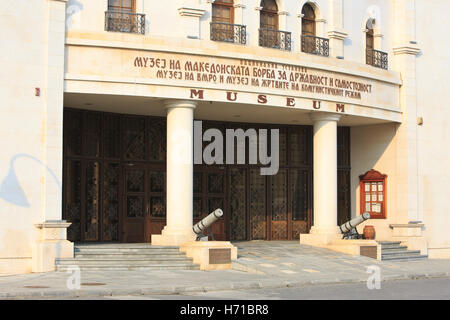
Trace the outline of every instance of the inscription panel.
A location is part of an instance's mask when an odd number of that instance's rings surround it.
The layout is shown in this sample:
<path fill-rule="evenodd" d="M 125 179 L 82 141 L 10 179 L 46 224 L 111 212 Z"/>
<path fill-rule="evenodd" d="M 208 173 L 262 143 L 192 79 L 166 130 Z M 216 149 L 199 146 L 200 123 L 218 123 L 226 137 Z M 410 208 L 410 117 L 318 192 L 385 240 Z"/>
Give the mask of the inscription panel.
<path fill-rule="evenodd" d="M 224 249 L 209 249 L 209 264 L 227 264 L 231 263 L 231 250 L 230 248 L 226 248 Z"/>
<path fill-rule="evenodd" d="M 313 99 L 319 101 L 335 101 L 333 112 L 347 112 L 347 104 L 381 108 L 398 112 L 400 79 L 396 72 L 384 71 L 382 75 L 378 69 L 375 73 L 367 69 L 361 76 L 361 70 L 354 68 L 354 74 L 347 68 L 346 73 L 330 69 L 325 64 L 322 69 L 315 65 L 311 67 L 307 61 L 298 66 L 298 60 L 277 61 L 230 58 L 222 56 L 200 55 L 189 55 L 180 53 L 145 50 L 126 50 L 118 48 L 101 48 L 93 46 L 85 46 L 69 45 L 67 48 L 70 58 L 67 65 L 66 80 L 75 80 L 129 83 L 135 85 L 142 84 L 157 85 L 160 91 L 155 94 L 160 97 L 165 94 L 163 87 L 169 86 L 171 97 L 176 86 L 183 88 L 217 89 L 223 91 L 223 95 L 204 97 L 210 100 L 220 100 L 226 102 L 248 103 L 246 93 L 257 93 L 257 103 L 262 104 L 267 103 L 273 105 L 274 97 L 284 96 L 283 107 L 305 108 L 304 103 L 294 98 Z"/>

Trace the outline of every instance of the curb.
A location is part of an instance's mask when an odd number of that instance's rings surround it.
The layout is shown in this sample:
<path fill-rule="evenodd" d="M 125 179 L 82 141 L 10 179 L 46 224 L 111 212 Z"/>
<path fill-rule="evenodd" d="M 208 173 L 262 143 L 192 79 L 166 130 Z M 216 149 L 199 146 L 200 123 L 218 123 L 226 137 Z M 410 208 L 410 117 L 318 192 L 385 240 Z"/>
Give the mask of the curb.
<path fill-rule="evenodd" d="M 148 288 L 130 289 L 115 289 L 93 290 L 75 290 L 71 291 L 65 290 L 58 290 L 11 292 L 10 293 L 0 292 L 0 299 L 43 298 L 75 298 L 113 296 L 129 295 L 133 296 L 146 295 L 177 295 L 187 293 L 193 293 L 223 291 L 236 290 L 267 289 L 291 288 L 315 285 L 342 284 L 363 283 L 367 279 L 352 279 L 324 278 L 326 279 L 304 280 L 276 280 L 272 279 L 255 281 L 230 283 L 230 282 L 220 283 L 208 286 L 165 286 Z M 398 280 L 406 280 L 450 277 L 450 272 L 437 272 L 435 273 L 403 274 L 383 276 L 381 280 L 382 282 Z"/>

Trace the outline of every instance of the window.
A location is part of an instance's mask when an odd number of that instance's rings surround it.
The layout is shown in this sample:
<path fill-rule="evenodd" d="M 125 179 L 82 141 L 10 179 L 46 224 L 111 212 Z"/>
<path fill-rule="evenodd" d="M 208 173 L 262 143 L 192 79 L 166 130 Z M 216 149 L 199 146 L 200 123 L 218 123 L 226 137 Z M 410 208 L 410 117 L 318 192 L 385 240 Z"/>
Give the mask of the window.
<path fill-rule="evenodd" d="M 311 5 L 307 3 L 303 6 L 302 11 L 302 35 L 313 36 L 317 35 L 316 34 L 316 21 L 315 23 L 316 18 L 314 10 Z"/>
<path fill-rule="evenodd" d="M 113 11 L 130 12 L 135 12 L 135 1 L 133 0 L 108 0 L 108 11 Z"/>
<path fill-rule="evenodd" d="M 275 0 L 262 0 L 260 6 L 262 7 L 260 15 L 260 27 L 261 29 L 265 29 L 278 30 L 278 8 L 276 3 Z"/>
<path fill-rule="evenodd" d="M 230 24 L 233 24 L 234 20 L 234 13 L 233 0 L 217 0 L 213 3 L 212 8 L 212 22 L 218 22 Z"/>
<path fill-rule="evenodd" d="M 373 25 L 375 24 L 375 19 L 369 19 L 366 24 L 366 64 L 376 67 L 384 69 L 388 69 L 388 54 L 384 52 L 380 51 L 375 48 L 375 38 Z"/>
<path fill-rule="evenodd" d="M 216 0 L 212 6 L 212 19 L 210 32 L 211 36 L 211 40 L 245 44 L 246 42 L 246 30 L 245 26 L 241 25 L 234 24 L 234 0 Z"/>
<path fill-rule="evenodd" d="M 379 172 L 372 169 L 363 175 L 360 176 L 360 213 L 369 212 L 371 216 L 371 219 L 382 219 L 386 218 L 386 181 L 387 175 L 384 175 Z"/>
<path fill-rule="evenodd" d="M 324 38 L 316 37 L 316 15 L 314 7 L 311 4 L 307 3 L 302 7 L 302 15 L 301 46 L 301 51 L 307 53 L 319 55 L 324 56 L 329 56 L 329 40 Z"/>
<path fill-rule="evenodd" d="M 105 30 L 108 31 L 123 32 L 132 33 L 145 34 L 145 15 L 136 13 L 135 0 L 108 0 L 108 10 L 105 14 Z"/>
<path fill-rule="evenodd" d="M 262 0 L 260 4 L 261 9 L 260 14 L 259 44 L 261 46 L 271 48 L 275 48 L 290 51 L 291 49 L 291 34 L 292 33 L 278 30 L 278 7 L 275 0 Z"/>

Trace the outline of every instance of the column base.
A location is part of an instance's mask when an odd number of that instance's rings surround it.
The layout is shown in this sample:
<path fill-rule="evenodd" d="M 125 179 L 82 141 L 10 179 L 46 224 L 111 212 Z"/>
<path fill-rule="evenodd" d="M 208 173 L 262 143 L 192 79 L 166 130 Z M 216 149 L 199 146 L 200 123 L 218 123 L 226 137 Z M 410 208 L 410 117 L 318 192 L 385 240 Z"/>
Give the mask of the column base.
<path fill-rule="evenodd" d="M 57 258 L 73 258 L 74 254 L 74 244 L 66 239 L 67 229 L 71 224 L 64 221 L 46 221 L 46 222 L 34 225 L 40 230 L 40 240 L 36 241 L 32 246 L 32 272 L 46 272 L 55 271 L 56 267 L 55 263 Z"/>
<path fill-rule="evenodd" d="M 176 232 L 165 229 L 164 229 L 161 234 L 162 235 L 152 235 L 151 238 L 151 244 L 153 245 L 168 246 L 178 246 L 187 242 L 194 241 L 195 241 L 196 237 L 193 231 L 189 232 L 183 231 L 185 232 Z"/>
<path fill-rule="evenodd" d="M 200 270 L 223 270 L 232 269 L 232 260 L 237 260 L 237 248 L 227 241 L 193 241 L 185 243 L 180 247 L 180 251 L 186 253 L 186 256 L 192 258 L 194 263 L 200 265 Z"/>
<path fill-rule="evenodd" d="M 300 234 L 300 244 L 303 244 L 315 246 L 324 246 L 329 245 L 333 241 L 342 239 L 342 235 L 338 227 L 324 228 L 317 228 L 313 226 L 311 229 L 309 234 Z"/>

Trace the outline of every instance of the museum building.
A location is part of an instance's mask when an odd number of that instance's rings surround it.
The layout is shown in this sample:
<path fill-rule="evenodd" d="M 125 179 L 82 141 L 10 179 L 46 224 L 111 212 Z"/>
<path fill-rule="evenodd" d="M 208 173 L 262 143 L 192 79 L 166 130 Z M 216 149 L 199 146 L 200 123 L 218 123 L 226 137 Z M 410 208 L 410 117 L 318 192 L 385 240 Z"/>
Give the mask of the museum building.
<path fill-rule="evenodd" d="M 325 247 L 342 236 L 338 226 L 367 211 L 372 218 L 357 227 L 360 233 L 365 225 L 374 225 L 377 240 L 397 240 L 431 258 L 450 258 L 449 149 L 445 139 L 449 137 L 448 89 L 449 45 L 441 39 L 450 6 L 447 1 L 403 0 L 187 0 L 161 2 L 154 0 L 10 0 L 0 3 L 2 86 L 0 180 L 0 273 L 54 271 L 55 259 L 73 256 L 73 243 L 151 243 L 155 245 L 179 246 L 196 238 L 191 227 L 219 207 L 225 214 L 208 230 L 215 241 L 296 240 L 300 243 Z M 253 160 L 265 150 L 277 158 L 275 174 L 261 174 L 270 164 Z M 207 152 L 217 161 L 204 161 Z M 228 133 L 234 132 L 229 146 Z M 276 131 L 276 141 L 269 136 Z"/>

